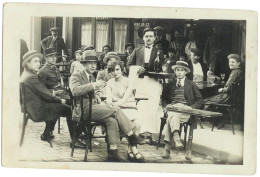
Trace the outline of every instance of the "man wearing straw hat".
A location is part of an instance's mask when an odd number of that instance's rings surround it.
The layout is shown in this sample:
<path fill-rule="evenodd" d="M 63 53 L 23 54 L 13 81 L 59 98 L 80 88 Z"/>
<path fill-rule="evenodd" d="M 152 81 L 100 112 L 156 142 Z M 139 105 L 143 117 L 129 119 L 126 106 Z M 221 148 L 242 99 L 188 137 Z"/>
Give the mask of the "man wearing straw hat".
<path fill-rule="evenodd" d="M 50 92 L 37 76 L 37 72 L 38 72 L 40 68 L 40 64 L 43 57 L 43 55 L 34 50 L 31 50 L 24 54 L 23 59 L 22 66 L 24 69 L 23 74 L 22 72 L 20 83 L 24 83 L 25 87 L 26 107 L 31 119 L 35 122 L 48 121 L 57 119 L 57 117 L 66 117 L 71 116 L 71 107 L 65 104 L 67 100 L 59 98 Z M 41 137 L 42 140 L 46 140 L 46 135 L 51 133 L 47 131 L 47 125 Z"/>
<path fill-rule="evenodd" d="M 135 124 L 129 120 L 119 107 L 111 107 L 104 105 L 97 104 L 96 97 L 98 96 L 94 93 L 93 93 L 92 120 L 93 121 L 106 123 L 107 128 L 109 149 L 108 158 L 109 161 L 122 161 L 122 158 L 118 155 L 117 145 L 120 141 L 119 130 L 127 137 L 130 145 L 132 149 L 132 151 L 139 160 L 143 159 L 142 155 L 139 152 L 136 147 L 137 143 L 137 137 L 135 133 L 138 130 Z M 104 86 L 107 84 L 103 81 L 96 81 L 92 74 L 96 71 L 97 65 L 98 60 L 96 56 L 96 52 L 93 50 L 88 50 L 83 52 L 83 58 L 81 61 L 85 69 L 76 73 L 71 76 L 70 81 L 70 87 L 73 95 L 76 99 L 76 105 L 73 109 L 81 109 L 79 105 L 79 97 L 83 95 L 83 100 L 84 108 L 83 112 L 87 117 L 89 110 L 89 106 L 85 106 L 89 104 L 89 93 L 90 93 L 95 91 L 97 87 Z M 74 115 L 75 121 L 80 121 L 79 117 L 76 115 L 76 111 L 73 111 Z M 84 119 L 88 119 L 85 116 Z"/>
<path fill-rule="evenodd" d="M 175 65 L 171 66 L 174 71 L 177 79 L 169 86 L 170 94 L 165 97 L 163 103 L 163 108 L 167 104 L 175 104 L 175 106 L 188 108 L 192 108 L 201 109 L 203 102 L 203 100 L 198 87 L 193 81 L 186 79 L 185 75 L 190 72 L 187 62 L 181 61 L 177 61 Z M 162 158 L 169 158 L 170 156 L 171 144 L 174 143 L 176 148 L 182 148 L 183 146 L 180 140 L 179 131 L 180 127 L 180 123 L 188 122 L 190 115 L 181 113 L 173 112 L 169 112 L 165 127 L 165 150 Z"/>

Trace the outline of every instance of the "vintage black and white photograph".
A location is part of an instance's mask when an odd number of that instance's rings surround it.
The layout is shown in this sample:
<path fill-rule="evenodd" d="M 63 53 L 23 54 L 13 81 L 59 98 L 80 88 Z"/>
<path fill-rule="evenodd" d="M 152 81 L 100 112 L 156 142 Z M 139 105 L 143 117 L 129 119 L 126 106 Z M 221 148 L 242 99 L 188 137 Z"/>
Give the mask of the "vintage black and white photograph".
<path fill-rule="evenodd" d="M 93 169 L 108 169 L 127 170 L 127 167 L 117 169 L 121 164 L 132 166 L 129 170 L 136 171 L 160 171 L 160 165 L 165 164 L 169 172 L 174 172 L 170 165 L 183 165 L 180 170 L 187 165 L 191 167 L 190 172 L 198 164 L 201 170 L 204 165 L 219 168 L 231 168 L 225 174 L 243 173 L 236 169 L 242 169 L 255 152 L 247 146 L 256 146 L 255 132 L 256 108 L 247 102 L 256 102 L 256 64 L 257 54 L 251 46 L 256 43 L 257 25 L 253 26 L 257 16 L 246 11 L 225 11 L 221 12 L 212 10 L 216 14 L 206 15 L 209 11 L 204 9 L 199 12 L 194 9 L 155 8 L 159 13 L 150 15 L 149 8 L 141 7 L 145 15 L 134 13 L 136 7 L 126 7 L 75 5 L 71 7 L 46 4 L 40 6 L 36 4 L 6 4 L 4 13 L 3 54 L 3 86 L 14 88 L 10 91 L 3 89 L 3 124 L 7 125 L 3 133 L 3 148 L 2 155 L 7 158 L 10 153 L 18 166 L 48 168 L 45 163 L 49 162 L 57 164 L 56 168 L 64 168 L 63 163 L 69 163 L 73 169 L 76 162 L 80 162 L 80 168 Z M 12 35 L 12 16 L 7 15 L 22 7 L 29 10 L 18 17 L 20 30 L 14 32 L 12 42 L 5 40 Z M 10 130 L 15 132 L 11 142 L 7 138 Z M 11 60 L 7 58 L 7 50 L 16 57 Z M 15 104 L 15 110 L 7 108 L 7 104 Z M 17 116 L 8 121 L 8 114 Z M 151 165 L 149 169 L 141 167 L 146 164 Z M 8 145 L 12 145 L 13 151 L 7 149 Z M 15 124 L 9 125 L 11 120 L 16 120 Z M 42 9 L 50 8 L 49 14 Z M 10 46 L 14 46 L 16 50 L 12 51 Z M 5 164 L 10 164 L 9 158 Z M 126 13 L 122 15 L 122 8 Z M 248 119 L 253 120 L 248 124 Z"/>

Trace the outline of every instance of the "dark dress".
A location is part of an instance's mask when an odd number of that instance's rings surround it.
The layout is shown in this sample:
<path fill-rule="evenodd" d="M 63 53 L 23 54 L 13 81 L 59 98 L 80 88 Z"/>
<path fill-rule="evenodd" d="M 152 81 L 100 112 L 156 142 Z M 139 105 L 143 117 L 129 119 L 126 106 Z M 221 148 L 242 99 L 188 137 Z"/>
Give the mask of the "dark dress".
<path fill-rule="evenodd" d="M 231 85 L 234 83 L 243 83 L 244 79 L 244 74 L 243 70 L 239 67 L 240 68 L 233 69 L 230 75 L 228 80 L 225 85 L 223 89 L 224 90 L 223 93 L 210 97 L 205 100 L 205 104 L 212 102 L 222 104 L 228 104 L 230 103 L 230 99 Z"/>

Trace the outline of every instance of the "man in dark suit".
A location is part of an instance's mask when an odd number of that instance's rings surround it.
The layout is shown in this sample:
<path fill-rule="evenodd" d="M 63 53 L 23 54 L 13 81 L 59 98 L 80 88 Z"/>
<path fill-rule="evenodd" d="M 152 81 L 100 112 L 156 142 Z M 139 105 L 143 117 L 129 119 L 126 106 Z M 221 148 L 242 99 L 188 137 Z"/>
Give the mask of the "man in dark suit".
<path fill-rule="evenodd" d="M 149 139 L 153 138 L 152 134 L 158 132 L 160 123 L 158 121 L 158 117 L 157 112 L 160 100 L 160 97 L 162 93 L 162 87 L 156 78 L 154 78 L 148 75 L 148 72 L 151 72 L 155 70 L 155 62 L 158 58 L 160 65 L 163 63 L 163 58 L 159 58 L 158 49 L 154 45 L 155 37 L 155 33 L 151 28 L 146 28 L 144 31 L 143 41 L 144 39 L 145 46 L 140 47 L 135 49 L 129 59 L 127 66 L 128 69 L 139 67 L 137 74 L 139 74 L 139 78 L 136 82 L 136 94 L 145 95 L 145 97 L 148 97 L 148 101 L 143 101 L 138 104 L 139 111 L 144 115 L 143 119 L 140 132 L 143 137 Z M 131 75 L 133 73 L 130 71 Z M 143 76 L 144 77 L 140 77 L 140 75 Z M 136 65 L 133 67 L 131 66 Z"/>
<path fill-rule="evenodd" d="M 37 74 L 40 68 L 40 63 L 43 57 L 39 52 L 32 50 L 24 54 L 22 66 L 25 68 L 21 76 L 20 83 L 24 83 L 25 87 L 26 107 L 27 111 L 30 115 L 31 119 L 35 122 L 48 121 L 57 119 L 57 117 L 66 117 L 71 115 L 71 110 L 70 106 L 66 105 L 66 100 L 58 97 L 47 89 L 45 85 L 41 81 L 38 77 Z M 47 131 L 47 125 L 42 135 L 46 140 L 46 135 L 51 133 Z"/>
<path fill-rule="evenodd" d="M 202 108 L 203 100 L 199 90 L 197 86 L 193 81 L 186 79 L 185 75 L 190 72 L 190 70 L 187 63 L 183 61 L 177 61 L 175 65 L 171 67 L 174 71 L 177 79 L 172 82 L 169 86 L 170 94 L 166 96 L 163 100 L 163 108 L 168 104 L 174 104 L 179 107 L 192 108 L 198 109 Z M 165 151 L 162 158 L 169 158 L 170 156 L 171 144 L 174 143 L 176 148 L 180 148 L 183 147 L 180 139 L 179 132 L 180 124 L 188 121 L 191 115 L 181 113 L 173 112 L 169 112 L 168 119 L 167 117 L 165 128 Z"/>
<path fill-rule="evenodd" d="M 190 61 L 188 61 L 189 69 L 190 67 L 191 72 L 187 74 L 187 78 L 194 81 L 194 82 L 198 82 L 201 81 L 206 80 L 207 74 L 207 67 L 204 63 L 200 62 L 200 60 L 202 53 L 198 50 L 200 49 L 195 48 L 191 48 L 190 51 Z"/>
<path fill-rule="evenodd" d="M 119 130 L 127 137 L 133 153 L 136 159 L 140 161 L 143 160 L 143 156 L 139 152 L 136 147 L 137 138 L 135 133 L 136 131 L 136 125 L 131 121 L 127 117 L 122 111 L 119 107 L 115 107 L 108 105 L 103 105 L 97 104 L 98 96 L 94 92 L 97 87 L 104 86 L 106 85 L 106 82 L 100 80 L 95 82 L 95 79 L 92 74 L 93 74 L 97 67 L 97 61 L 96 52 L 93 50 L 88 50 L 83 52 L 83 59 L 80 61 L 83 65 L 85 69 L 73 74 L 70 79 L 70 86 L 73 96 L 76 97 L 76 106 L 74 107 L 75 111 L 73 111 L 73 117 L 76 121 L 80 121 L 80 117 L 76 114 L 82 111 L 79 105 L 79 97 L 83 95 L 83 102 L 84 106 L 83 110 L 85 115 L 84 119 L 86 119 L 89 112 L 89 93 L 93 93 L 94 97 L 92 105 L 92 121 L 101 122 L 105 123 L 107 127 L 108 138 L 108 142 L 110 149 L 108 155 L 109 161 L 122 161 L 122 158 L 118 154 L 117 145 L 120 141 Z"/>
<path fill-rule="evenodd" d="M 58 58 L 57 63 L 61 62 L 62 51 L 63 49 L 64 55 L 65 56 L 69 55 L 63 38 L 59 36 L 58 37 L 58 32 L 59 28 L 58 27 L 54 27 L 50 29 L 52 35 L 47 37 L 41 41 L 41 45 L 44 51 L 49 48 L 55 48 L 55 49 L 57 53 Z"/>

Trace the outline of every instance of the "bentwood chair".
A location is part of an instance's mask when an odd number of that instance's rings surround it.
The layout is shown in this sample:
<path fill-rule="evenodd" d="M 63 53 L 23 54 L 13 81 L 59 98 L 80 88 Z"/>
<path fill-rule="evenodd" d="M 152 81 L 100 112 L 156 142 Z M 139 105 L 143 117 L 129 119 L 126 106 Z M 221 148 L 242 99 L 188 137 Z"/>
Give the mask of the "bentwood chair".
<path fill-rule="evenodd" d="M 231 87 L 230 100 L 230 104 L 221 104 L 213 102 L 208 104 L 213 105 L 213 109 L 220 108 L 227 110 L 230 118 L 232 129 L 233 134 L 235 134 L 234 127 L 234 122 L 236 118 L 240 117 L 239 120 L 241 125 L 241 129 L 243 129 L 243 124 L 244 116 L 243 118 L 244 102 L 244 86 L 243 82 L 241 83 L 232 83 Z M 215 123 L 213 121 L 212 127 L 212 131 L 213 131 Z"/>
<path fill-rule="evenodd" d="M 33 121 L 31 118 L 30 114 L 27 112 L 26 103 L 25 87 L 24 83 L 20 83 L 20 101 L 21 109 L 23 113 L 23 121 L 22 132 L 20 142 L 20 146 L 22 146 L 24 138 L 26 126 L 28 122 L 28 119 L 31 119 Z M 52 144 L 50 136 L 50 134 L 47 134 L 47 140 L 51 147 L 53 147 Z M 46 121 L 47 132 L 50 132 L 50 122 L 48 121 Z"/>
<path fill-rule="evenodd" d="M 92 153 L 92 139 L 95 138 L 104 138 L 107 144 L 107 151 L 109 151 L 109 145 L 107 142 L 108 137 L 107 136 L 107 129 L 105 124 L 101 122 L 93 122 L 92 119 L 92 106 L 93 92 L 91 92 L 87 95 L 89 95 L 89 115 L 87 115 L 87 120 L 84 120 L 85 114 L 84 116 L 84 111 L 81 111 L 80 123 L 75 122 L 74 120 L 73 129 L 73 136 L 71 153 L 71 157 L 73 157 L 74 149 L 75 149 L 76 135 L 76 126 L 77 124 L 80 126 L 78 127 L 83 127 L 83 138 L 86 144 L 84 160 L 86 163 L 88 154 L 88 148 Z M 101 135 L 94 136 L 95 132 L 97 126 L 101 126 L 104 131 Z M 83 110 L 84 107 L 83 102 L 83 96 L 79 97 L 80 105 L 80 110 Z M 72 105 L 72 110 L 76 105 L 76 100 L 74 97 Z"/>

